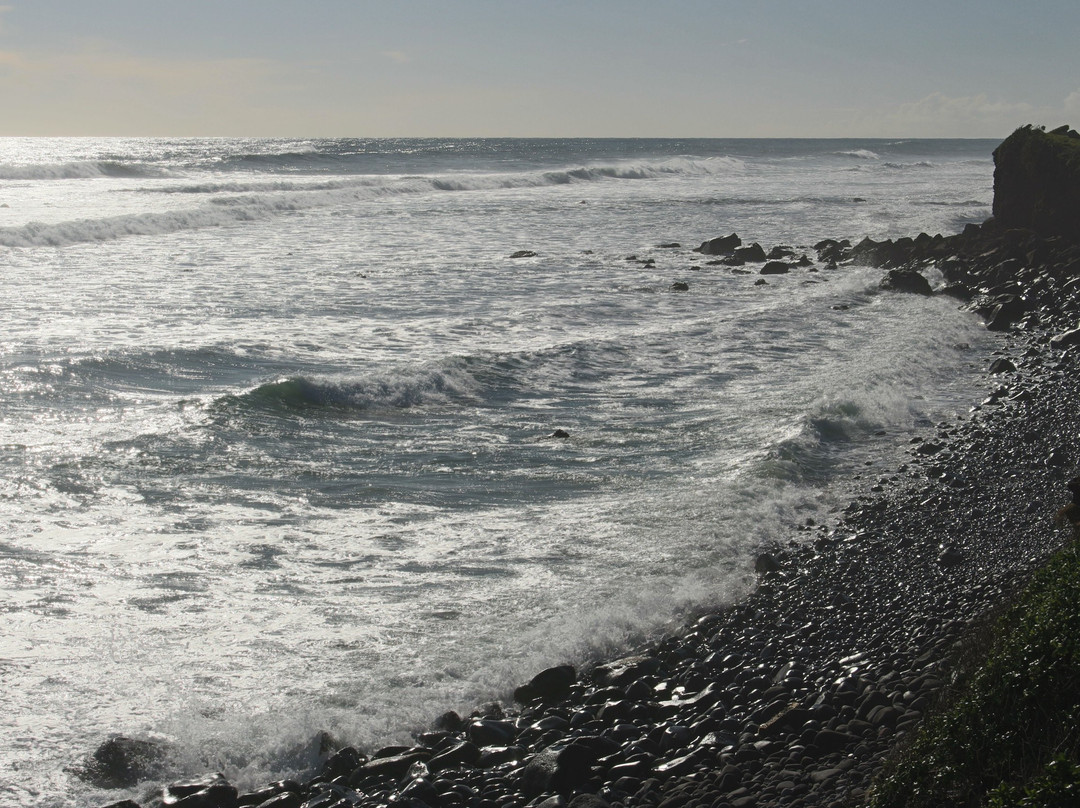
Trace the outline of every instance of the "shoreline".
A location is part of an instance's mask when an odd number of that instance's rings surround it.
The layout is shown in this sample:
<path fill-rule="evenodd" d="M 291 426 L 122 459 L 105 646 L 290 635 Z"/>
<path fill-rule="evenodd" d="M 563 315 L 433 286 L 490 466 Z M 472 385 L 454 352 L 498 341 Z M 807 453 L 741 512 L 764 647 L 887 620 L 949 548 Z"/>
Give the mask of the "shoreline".
<path fill-rule="evenodd" d="M 1015 268 L 1007 283 L 996 276 L 1006 253 L 1043 251 L 1023 282 L 1030 290 L 1051 275 L 1054 241 L 971 226 L 959 236 L 859 243 L 840 258 L 889 270 L 933 263 L 943 270 L 951 293 L 963 298 L 997 330 L 1011 329 L 990 370 L 1002 383 L 968 418 L 937 425 L 909 448 L 910 460 L 876 481 L 853 481 L 854 498 L 833 525 L 800 525 L 801 538 L 769 549 L 758 558 L 759 587 L 742 601 L 703 616 L 630 656 L 577 672 L 565 665 L 543 672 L 515 696 L 526 705 L 485 705 L 466 718 L 448 712 L 411 747 L 388 747 L 368 757 L 352 747 L 335 750 L 305 783 L 287 781 L 241 796 L 219 775 L 165 788 L 166 805 L 286 808 L 384 804 L 391 799 L 418 808 L 443 806 L 602 805 L 816 806 L 861 804 L 882 761 L 911 732 L 948 683 L 950 665 L 965 636 L 1065 539 L 1051 528 L 1053 513 L 1067 498 L 1063 484 L 1077 464 L 1065 436 L 1080 434 L 1080 386 L 1065 371 L 1077 367 L 1067 338 L 1069 303 L 1025 309 L 1013 304 L 1005 324 L 997 285 L 1017 283 Z M 159 751 L 135 746 L 112 749 L 120 773 L 146 775 Z M 160 804 L 155 794 L 146 795 L 144 806 Z"/>

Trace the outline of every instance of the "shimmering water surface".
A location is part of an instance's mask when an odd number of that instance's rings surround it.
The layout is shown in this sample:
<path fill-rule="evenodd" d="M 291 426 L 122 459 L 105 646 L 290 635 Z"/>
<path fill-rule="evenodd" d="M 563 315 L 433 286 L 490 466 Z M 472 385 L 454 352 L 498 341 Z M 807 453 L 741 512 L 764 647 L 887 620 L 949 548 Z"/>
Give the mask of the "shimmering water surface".
<path fill-rule="evenodd" d="M 809 518 L 827 519 L 853 472 L 886 473 L 913 430 L 962 410 L 981 392 L 987 334 L 952 301 L 875 293 L 881 271 L 852 267 L 771 277 L 767 286 L 689 251 L 703 240 L 736 231 L 748 242 L 805 248 L 822 238 L 951 233 L 990 214 L 991 141 L 637 140 L 44 140 L 0 139 L 0 238 L 5 304 L 0 315 L 0 582 L 5 626 L 0 641 L 0 805 L 95 806 L 129 794 L 95 790 L 64 771 L 113 732 L 170 743 L 170 775 L 219 768 L 243 788 L 304 767 L 303 747 L 319 729 L 364 746 L 398 741 L 442 711 L 502 696 L 542 666 L 611 652 L 656 630 L 683 608 L 727 600 L 744 592 L 754 551 Z"/>

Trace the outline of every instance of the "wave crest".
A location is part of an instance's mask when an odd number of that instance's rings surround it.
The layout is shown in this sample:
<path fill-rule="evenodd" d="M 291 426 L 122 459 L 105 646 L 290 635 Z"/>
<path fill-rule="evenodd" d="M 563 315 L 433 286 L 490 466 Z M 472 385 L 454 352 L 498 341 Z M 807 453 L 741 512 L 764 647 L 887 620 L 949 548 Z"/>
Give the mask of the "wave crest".
<path fill-rule="evenodd" d="M 876 153 L 870 150 L 864 149 L 855 149 L 835 152 L 839 156 L 862 160 L 879 160 L 880 156 Z"/>
<path fill-rule="evenodd" d="M 472 398 L 476 384 L 465 372 L 455 369 L 428 369 L 398 374 L 387 373 L 356 379 L 334 379 L 299 376 L 283 378 L 262 384 L 240 395 L 226 397 L 225 402 L 243 408 L 266 409 L 321 409 L 364 412 L 408 409 L 413 407 L 442 405 L 457 400 Z"/>
<path fill-rule="evenodd" d="M 112 161 L 79 161 L 53 164 L 0 164 L 0 180 L 60 180 L 104 178 L 102 177 L 125 178 L 164 177 L 169 176 L 166 172 L 141 164 Z"/>

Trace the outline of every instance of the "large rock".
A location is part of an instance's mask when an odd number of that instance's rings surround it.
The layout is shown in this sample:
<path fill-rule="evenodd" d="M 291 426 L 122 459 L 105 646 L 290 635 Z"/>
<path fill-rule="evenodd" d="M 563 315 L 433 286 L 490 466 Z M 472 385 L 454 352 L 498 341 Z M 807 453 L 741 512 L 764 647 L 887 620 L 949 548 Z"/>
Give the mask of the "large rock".
<path fill-rule="evenodd" d="M 517 702 L 524 704 L 532 701 L 543 700 L 556 700 L 565 696 L 577 679 L 576 671 L 572 665 L 562 665 L 546 669 L 538 674 L 527 684 L 520 686 L 515 690 L 514 697 Z"/>
<path fill-rule="evenodd" d="M 768 275 L 787 274 L 791 268 L 791 264 L 781 261 L 769 261 L 763 266 L 759 272 L 762 275 Z"/>
<path fill-rule="evenodd" d="M 1017 130 L 994 150 L 995 171 L 993 212 L 996 224 L 1004 228 L 1026 228 L 1047 236 L 1061 236 L 1080 243 L 1080 135 L 1065 126 L 1049 132 L 1028 125 Z"/>
<path fill-rule="evenodd" d="M 626 686 L 640 677 L 654 674 L 660 667 L 660 662 L 653 657 L 642 655 L 636 655 L 619 659 L 596 667 L 593 672 L 596 682 L 601 685 L 616 686 Z"/>
<path fill-rule="evenodd" d="M 139 782 L 159 773 L 166 751 L 164 747 L 154 742 L 114 734 L 103 742 L 81 766 L 73 768 L 72 772 L 82 779 L 100 788 L 121 788 L 133 786 Z"/>
<path fill-rule="evenodd" d="M 734 257 L 745 263 L 746 262 L 758 263 L 766 261 L 768 257 L 762 246 L 759 243 L 755 242 L 748 247 L 740 247 L 734 250 Z"/>
<path fill-rule="evenodd" d="M 733 233 L 728 236 L 715 238 L 704 242 L 697 248 L 693 251 L 708 255 L 731 255 L 742 243 L 741 239 L 737 234 Z"/>
<path fill-rule="evenodd" d="M 922 274 L 915 270 L 905 269 L 894 269 L 889 271 L 880 283 L 880 288 L 884 290 L 927 295 L 932 295 L 932 288 L 929 282 Z"/>
<path fill-rule="evenodd" d="M 162 792 L 162 801 L 164 805 L 179 808 L 225 808 L 236 805 L 238 794 L 237 789 L 229 783 L 221 773 L 215 773 L 192 781 L 175 782 L 165 787 Z"/>

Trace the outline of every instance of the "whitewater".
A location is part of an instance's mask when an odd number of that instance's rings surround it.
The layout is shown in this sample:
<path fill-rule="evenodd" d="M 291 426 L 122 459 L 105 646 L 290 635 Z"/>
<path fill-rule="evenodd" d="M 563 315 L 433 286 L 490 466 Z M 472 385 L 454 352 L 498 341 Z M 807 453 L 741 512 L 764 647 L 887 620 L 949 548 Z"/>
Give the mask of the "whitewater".
<path fill-rule="evenodd" d="M 0 804 L 85 808 L 144 793 L 94 788 L 70 771 L 112 733 L 154 740 L 170 750 L 165 779 L 220 769 L 240 788 L 303 772 L 316 758 L 319 732 L 369 749 L 406 740 L 443 711 L 503 698 L 542 667 L 612 655 L 674 625 L 687 614 L 739 598 L 754 584 L 753 560 L 762 547 L 799 540 L 806 522 L 826 524 L 857 488 L 888 478 L 912 437 L 940 420 L 961 417 L 988 389 L 984 369 L 995 338 L 952 299 L 879 293 L 880 269 L 818 264 L 759 282 L 758 265 L 729 268 L 691 250 L 706 239 L 729 234 L 814 257 L 818 239 L 951 234 L 990 215 L 994 142 L 967 140 L 536 140 L 1 139 L 0 144 L 0 249 L 5 297 L 0 338 L 0 576 L 5 629 L 0 638 Z"/>

